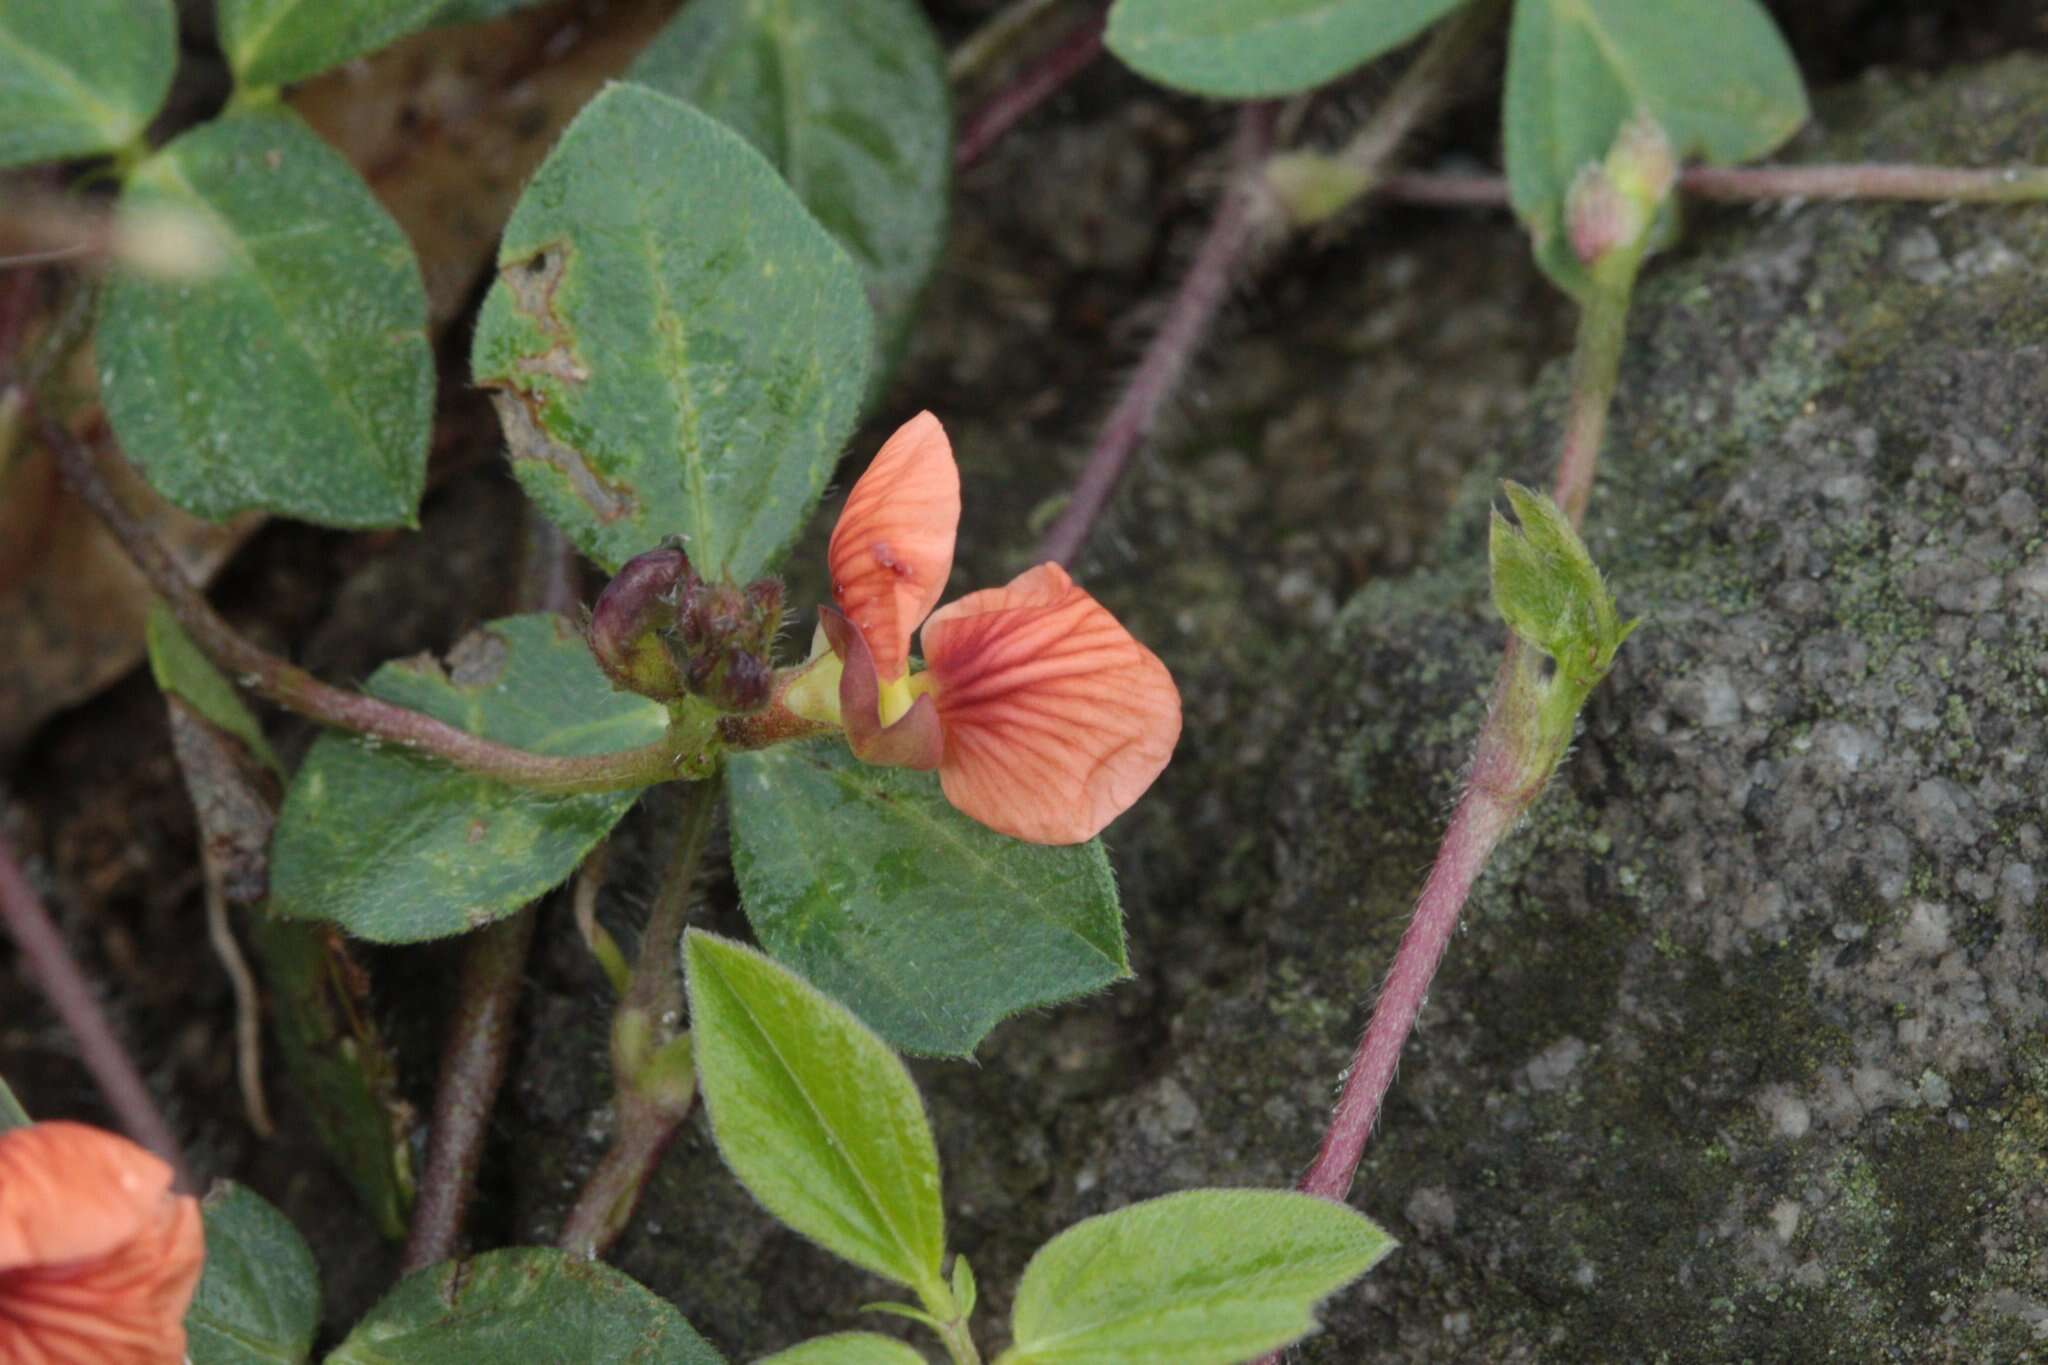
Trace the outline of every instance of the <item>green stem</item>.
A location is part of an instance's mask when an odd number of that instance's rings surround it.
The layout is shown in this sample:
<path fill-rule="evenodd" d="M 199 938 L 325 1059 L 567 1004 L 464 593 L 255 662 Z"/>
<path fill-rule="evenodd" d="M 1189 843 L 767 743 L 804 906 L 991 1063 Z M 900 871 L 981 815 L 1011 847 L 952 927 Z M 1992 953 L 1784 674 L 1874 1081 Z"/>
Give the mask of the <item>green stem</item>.
<path fill-rule="evenodd" d="M 972 1335 L 968 1320 L 970 1315 L 956 1299 L 950 1286 L 941 1280 L 918 1288 L 918 1296 L 929 1318 L 928 1323 L 940 1338 L 953 1365 L 982 1365 L 982 1359 Z"/>
<path fill-rule="evenodd" d="M 956 1317 L 942 1323 L 939 1334 L 953 1365 L 982 1365 L 982 1358 L 964 1317 Z"/>
<path fill-rule="evenodd" d="M 702 775 L 714 760 L 716 739 L 710 725 L 672 723 L 662 740 L 637 748 L 590 756 L 543 755 L 490 740 L 411 709 L 329 684 L 243 638 L 215 611 L 162 544 L 114 492 L 83 445 L 59 424 L 46 419 L 41 425 L 42 438 L 55 450 L 66 480 L 99 517 L 204 654 L 248 690 L 317 723 L 397 745 L 506 784 L 555 795 L 634 789 Z"/>
<path fill-rule="evenodd" d="M 603 1256 L 624 1231 L 660 1161 L 695 1101 L 695 1087 L 678 1094 L 670 1066 L 649 1066 L 683 1045 L 680 946 L 694 885 L 716 811 L 719 786 L 714 778 L 692 784 L 685 794 L 676 839 L 613 1026 L 613 1056 L 618 1126 L 612 1145 L 588 1177 L 556 1240 L 563 1250 L 591 1260 Z"/>
<path fill-rule="evenodd" d="M 1563 444 L 1552 497 L 1575 529 L 1581 524 L 1592 487 L 1608 414 L 1617 385 L 1632 290 L 1644 257 L 1644 245 L 1640 242 L 1612 251 L 1589 268 L 1590 288 L 1582 303 L 1571 367 L 1570 393 Z"/>

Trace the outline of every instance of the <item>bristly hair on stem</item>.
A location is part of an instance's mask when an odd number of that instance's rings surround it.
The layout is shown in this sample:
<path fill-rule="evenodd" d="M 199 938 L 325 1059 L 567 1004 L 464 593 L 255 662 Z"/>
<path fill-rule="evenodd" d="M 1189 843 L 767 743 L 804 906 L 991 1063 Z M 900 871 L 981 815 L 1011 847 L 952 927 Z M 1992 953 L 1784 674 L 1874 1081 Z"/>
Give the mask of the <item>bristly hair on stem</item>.
<path fill-rule="evenodd" d="M 1494 602 L 1511 629 L 1467 780 L 1350 1067 L 1320 1148 L 1297 1188 L 1336 1203 L 1347 1199 L 1366 1145 L 1464 906 L 1500 841 L 1537 800 L 1568 749 L 1579 712 L 1636 623 L 1622 621 L 1576 531 L 1589 496 L 1617 382 L 1628 308 L 1656 203 L 1671 189 L 1668 173 L 1643 187 L 1633 236 L 1603 246 L 1587 263 L 1590 279 L 1574 349 L 1569 403 L 1554 502 L 1512 484 L 1506 488 L 1520 527 L 1496 514 L 1490 541 Z M 1557 666 L 1547 674 L 1541 658 L 1547 655 Z M 1275 1365 L 1277 1351 L 1259 1363 Z"/>

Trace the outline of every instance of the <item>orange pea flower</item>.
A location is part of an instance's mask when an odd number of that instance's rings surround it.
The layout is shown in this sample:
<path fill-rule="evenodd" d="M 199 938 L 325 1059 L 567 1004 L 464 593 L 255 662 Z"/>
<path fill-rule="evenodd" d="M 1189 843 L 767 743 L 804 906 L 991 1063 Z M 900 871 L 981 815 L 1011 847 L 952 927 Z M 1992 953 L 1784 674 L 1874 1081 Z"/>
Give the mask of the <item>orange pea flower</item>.
<path fill-rule="evenodd" d="M 194 1198 L 171 1193 L 172 1173 L 166 1163 L 124 1138 L 80 1124 L 50 1120 L 0 1133 L 0 1360 L 10 1365 L 177 1365 L 185 1359 L 184 1316 L 200 1276 L 204 1250 L 200 1211 Z"/>
<path fill-rule="evenodd" d="M 1179 694 L 1165 666 L 1055 563 L 1041 564 L 999 588 L 977 591 L 933 612 L 950 574 L 960 509 L 959 477 L 948 438 L 928 411 L 908 421 L 889 439 L 851 491 L 830 543 L 829 560 L 835 604 L 820 614 L 835 669 L 821 668 L 791 691 L 793 709 L 843 726 L 855 754 L 870 762 L 937 770 L 945 797 L 966 815 L 1007 835 L 1034 842 L 1065 845 L 1090 839 L 1143 794 L 1168 762 L 1182 727 Z M 924 670 L 910 671 L 910 643 L 921 623 Z"/>

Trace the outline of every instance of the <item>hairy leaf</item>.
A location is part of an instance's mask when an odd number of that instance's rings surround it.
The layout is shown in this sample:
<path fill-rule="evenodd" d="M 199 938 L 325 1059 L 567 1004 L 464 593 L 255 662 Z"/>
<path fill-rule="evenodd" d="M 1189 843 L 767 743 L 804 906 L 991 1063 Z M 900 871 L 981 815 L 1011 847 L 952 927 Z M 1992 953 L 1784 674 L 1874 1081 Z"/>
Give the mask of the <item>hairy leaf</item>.
<path fill-rule="evenodd" d="M 1105 39 L 1110 50 L 1138 72 L 1161 84 L 1197 93 L 1227 98 L 1252 99 L 1299 93 L 1325 83 L 1402 44 L 1466 0 L 1118 0 L 1111 8 Z"/>
<path fill-rule="evenodd" d="M 1004 1017 L 1094 992 L 1130 973 L 1113 873 L 1099 841 L 1064 848 L 1030 844 L 993 832 L 948 805 L 931 774 L 862 764 L 835 739 L 735 755 L 727 768 L 735 866 L 746 914 L 765 948 L 848 1006 L 895 1047 L 920 1054 L 967 1055 Z"/>
<path fill-rule="evenodd" d="M 634 85 L 612 85 L 580 113 L 528 186 L 504 234 L 499 279 L 485 300 L 472 356 L 476 381 L 494 389 L 521 485 L 586 554 L 612 569 L 671 534 L 680 534 L 698 572 L 749 580 L 768 568 L 808 517 L 856 416 L 868 369 L 873 322 L 855 267 L 762 157 L 722 123 L 670 97 Z"/>
<path fill-rule="evenodd" d="M 202 1206 L 206 1255 L 203 1274 L 186 1315 L 187 1352 L 192 1365 L 276 1365 L 307 1360 L 318 1324 L 321 1298 L 318 1268 L 301 1235 L 281 1212 L 243 1186 L 223 1181 L 210 1191 Z"/>
<path fill-rule="evenodd" d="M 950 113 L 944 56 L 921 7 L 912 0 L 691 0 L 629 70 L 629 78 L 694 104 L 740 133 L 777 168 L 802 202 L 859 265 L 880 324 L 877 341 L 885 357 L 898 349 L 943 246 L 951 162 Z"/>
<path fill-rule="evenodd" d="M 633 791 L 556 796 L 510 787 L 403 750 L 335 734 L 317 740 L 287 794 L 273 851 L 273 909 L 282 916 L 333 921 L 352 935 L 382 942 L 407 942 L 461 933 L 502 918 L 565 878 L 637 799 Z M 648 699 L 613 691 L 580 638 L 554 615 L 537 614 L 497 620 L 458 645 L 446 670 L 429 658 L 389 663 L 372 675 L 367 691 L 487 737 L 540 753 L 587 756 L 632 748 L 659 740 L 667 725 L 667 710 Z"/>
<path fill-rule="evenodd" d="M 405 238 L 352 168 L 287 109 L 272 108 L 229 115 L 180 136 L 137 168 L 122 198 L 123 215 L 184 215 L 207 230 L 220 260 L 197 278 L 116 277 L 107 297 L 94 342 L 108 414 L 126 452 L 160 492 L 186 510 L 214 520 L 255 508 L 336 527 L 411 526 L 423 487 L 434 381 L 420 272 Z"/>
<path fill-rule="evenodd" d="M 244 84 L 271 85 L 303 79 L 384 46 L 434 21 L 449 0 L 216 0 L 220 43 L 238 80 Z"/>
<path fill-rule="evenodd" d="M 444 1262 L 410 1275 L 372 1309 L 324 1362 L 330 1365 L 473 1365 L 477 1362 L 604 1362 L 608 1365 L 723 1365 L 722 1359 L 674 1307 L 616 1269 L 550 1248 L 524 1247 L 487 1252 L 464 1261 Z"/>
<path fill-rule="evenodd" d="M 1395 1246 L 1391 1238 L 1351 1208 L 1287 1190 L 1196 1190 L 1157 1198 L 1083 1221 L 1054 1237 L 1030 1259 L 1020 1283 L 1012 1317 L 1014 1344 L 997 1365 L 1098 1365 L 1104 1361 L 1229 1365 L 1281 1346 L 1313 1329 L 1315 1303 L 1369 1269 Z"/>
<path fill-rule="evenodd" d="M 899 1340 L 871 1333 L 843 1333 L 810 1340 L 762 1359 L 757 1365 L 926 1365 L 926 1358 L 912 1347 Z"/>
<path fill-rule="evenodd" d="M 176 60 L 176 17 L 170 0 L 13 0 L 0 6 L 0 168 L 119 150 L 139 136 L 165 99 Z"/>
<path fill-rule="evenodd" d="M 779 1220 L 850 1262 L 920 1291 L 943 1290 L 944 1229 L 937 1154 L 920 1097 L 903 1063 L 847 1010 L 774 960 L 739 944 L 692 930 L 686 937 L 687 981 L 699 1082 L 720 1152 L 741 1183 Z"/>

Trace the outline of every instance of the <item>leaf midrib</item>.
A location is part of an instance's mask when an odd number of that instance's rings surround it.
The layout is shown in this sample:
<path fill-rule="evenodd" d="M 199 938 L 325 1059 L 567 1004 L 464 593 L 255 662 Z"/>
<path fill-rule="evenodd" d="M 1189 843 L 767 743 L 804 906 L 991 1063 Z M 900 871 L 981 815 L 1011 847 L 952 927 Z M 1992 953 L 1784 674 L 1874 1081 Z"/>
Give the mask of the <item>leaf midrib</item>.
<path fill-rule="evenodd" d="M 31 67 L 45 72 L 73 92 L 75 98 L 97 122 L 103 137 L 112 145 L 118 145 L 129 132 L 128 125 L 134 121 L 132 111 L 122 110 L 102 100 L 74 69 L 42 50 L 30 46 L 5 24 L 0 24 L 0 44 L 19 54 Z"/>
<path fill-rule="evenodd" d="M 742 1013 L 748 1026 L 761 1041 L 791 1082 L 820 1131 L 826 1135 L 825 1151 L 852 1176 L 858 1191 L 879 1224 L 886 1232 L 907 1265 L 921 1267 L 921 1257 L 909 1244 L 903 1232 L 887 1214 L 879 1195 L 871 1185 L 866 1173 L 852 1160 L 850 1143 L 834 1140 L 835 1127 L 829 1124 L 801 1074 L 793 1067 L 741 993 L 733 988 L 725 972 L 719 968 L 721 984 Z M 915 1290 L 922 1290 L 921 1286 L 906 1277 L 902 1282 Z"/>

